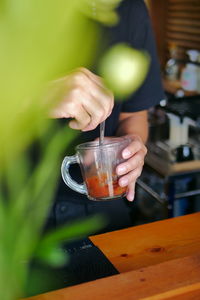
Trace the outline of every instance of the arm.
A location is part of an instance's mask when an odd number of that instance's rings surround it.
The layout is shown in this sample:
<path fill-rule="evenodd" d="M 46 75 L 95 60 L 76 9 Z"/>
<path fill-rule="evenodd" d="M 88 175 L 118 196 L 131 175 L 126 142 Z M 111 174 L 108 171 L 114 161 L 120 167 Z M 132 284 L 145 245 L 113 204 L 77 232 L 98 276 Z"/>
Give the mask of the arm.
<path fill-rule="evenodd" d="M 135 184 L 137 179 L 141 174 L 144 163 L 144 159 L 147 152 L 147 148 L 145 147 L 145 143 L 147 139 L 148 135 L 148 127 L 147 110 L 131 113 L 121 113 L 120 115 L 119 124 L 117 132 L 117 135 L 123 136 L 124 135 L 128 135 L 133 139 L 129 146 L 124 149 L 121 155 L 128 160 L 126 162 L 119 165 L 116 170 L 118 175 L 121 176 L 119 180 L 119 186 L 128 186 L 127 192 L 127 196 L 126 196 L 129 201 L 133 201 L 134 197 L 135 189 Z"/>
<path fill-rule="evenodd" d="M 129 113 L 121 113 L 119 119 L 119 125 L 117 131 L 117 135 L 120 136 L 128 134 L 134 134 L 139 135 L 144 143 L 146 143 L 148 136 L 148 123 L 147 110 L 142 111 Z"/>

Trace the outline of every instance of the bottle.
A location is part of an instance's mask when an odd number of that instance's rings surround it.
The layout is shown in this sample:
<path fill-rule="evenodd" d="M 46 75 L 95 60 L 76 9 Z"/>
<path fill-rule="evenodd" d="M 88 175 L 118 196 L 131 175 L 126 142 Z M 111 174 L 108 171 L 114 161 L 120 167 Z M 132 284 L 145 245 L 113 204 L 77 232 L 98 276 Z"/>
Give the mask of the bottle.
<path fill-rule="evenodd" d="M 181 79 L 181 87 L 186 91 L 197 91 L 198 72 L 199 72 L 197 64 L 194 64 L 198 62 L 199 51 L 195 50 L 188 50 L 187 53 L 189 57 L 190 61 L 186 64 L 185 68 L 182 70 Z"/>
<path fill-rule="evenodd" d="M 177 62 L 177 48 L 175 44 L 171 44 L 169 48 L 170 55 L 170 59 L 167 62 L 165 68 L 165 75 L 166 79 L 170 80 L 171 81 L 177 80 L 179 75 L 179 66 Z"/>

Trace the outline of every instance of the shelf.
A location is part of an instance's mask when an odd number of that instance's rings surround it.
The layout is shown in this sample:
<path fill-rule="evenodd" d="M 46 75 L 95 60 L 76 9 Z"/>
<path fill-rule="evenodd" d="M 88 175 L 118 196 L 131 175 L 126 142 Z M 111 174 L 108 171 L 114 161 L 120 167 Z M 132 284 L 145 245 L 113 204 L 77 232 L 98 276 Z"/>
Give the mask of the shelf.
<path fill-rule="evenodd" d="M 189 96 L 193 96 L 200 95 L 200 94 L 196 92 L 184 91 L 182 88 L 179 80 L 171 81 L 164 78 L 163 81 L 163 86 L 165 91 L 169 93 L 174 95 L 176 94 L 178 90 L 182 90 L 184 93 L 183 97 L 187 96 L 185 97 Z"/>

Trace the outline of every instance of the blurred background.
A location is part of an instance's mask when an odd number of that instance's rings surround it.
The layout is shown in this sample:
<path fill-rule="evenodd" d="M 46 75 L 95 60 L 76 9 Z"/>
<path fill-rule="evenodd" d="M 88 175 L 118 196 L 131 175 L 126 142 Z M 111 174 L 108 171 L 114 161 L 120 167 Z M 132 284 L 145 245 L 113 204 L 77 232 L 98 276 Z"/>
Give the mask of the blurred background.
<path fill-rule="evenodd" d="M 67 145 L 76 137 L 76 133 L 65 126 L 61 131 L 58 124 L 46 118 L 47 103 L 43 101 L 47 83 L 81 65 L 90 68 L 98 52 L 98 39 L 101 33 L 99 24 L 108 25 L 116 24 L 118 17 L 115 11 L 120 1 L 106 0 L 97 0 L 99 5 L 95 15 L 90 0 L 45 0 L 41 1 L 37 0 L 3 0 L 0 4 L 0 59 L 1 63 L 0 78 L 0 205 L 0 300 L 14 300 L 25 294 L 29 264 L 34 255 L 53 265 L 62 264 L 65 258 L 58 248 L 61 239 L 91 233 L 91 227 L 95 232 L 102 224 L 102 220 L 93 219 L 71 227 L 43 239 L 41 232 L 50 209 L 60 172 L 60 162 Z M 137 181 L 136 194 L 136 201 L 129 203 L 132 213 L 132 226 L 186 214 L 200 210 L 200 116 L 199 112 L 200 100 L 200 0 L 146 0 L 153 26 L 162 75 L 165 97 L 155 108 L 149 111 L 150 133 L 148 143 L 148 150 L 142 175 Z M 32 156 L 32 143 L 37 143 L 39 154 Z"/>
<path fill-rule="evenodd" d="M 199 112 L 200 102 L 200 2 L 196 0 L 147 0 L 146 3 L 149 9 L 152 21 L 161 68 L 163 84 L 166 97 L 156 108 L 149 112 L 150 128 L 150 134 L 148 144 L 148 152 L 144 169 L 142 175 L 138 181 L 137 190 L 137 208 L 133 218 L 137 219 L 136 223 L 143 223 L 168 217 L 172 217 L 182 215 L 200 210 L 200 138 L 200 116 Z"/>

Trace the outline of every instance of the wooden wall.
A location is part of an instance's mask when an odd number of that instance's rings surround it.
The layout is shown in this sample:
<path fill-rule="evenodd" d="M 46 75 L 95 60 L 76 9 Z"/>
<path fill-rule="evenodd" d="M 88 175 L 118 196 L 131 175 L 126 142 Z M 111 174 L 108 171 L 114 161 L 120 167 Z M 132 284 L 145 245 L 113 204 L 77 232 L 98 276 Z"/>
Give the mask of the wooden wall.
<path fill-rule="evenodd" d="M 147 0 L 151 15 L 156 38 L 158 53 L 162 66 L 164 66 L 166 61 L 169 56 L 169 48 L 171 44 L 175 44 L 179 50 L 180 59 L 184 59 L 186 50 L 191 49 L 196 49 L 200 50 L 200 0 Z"/>

